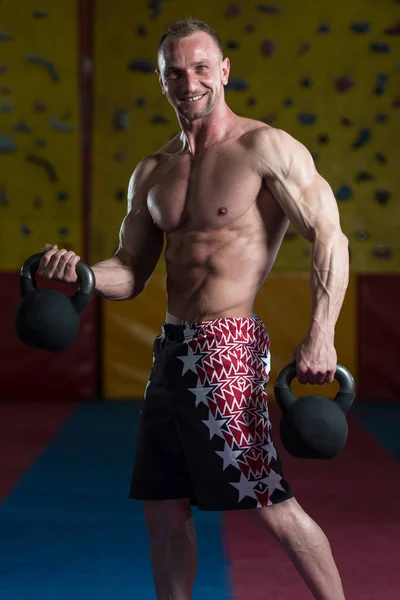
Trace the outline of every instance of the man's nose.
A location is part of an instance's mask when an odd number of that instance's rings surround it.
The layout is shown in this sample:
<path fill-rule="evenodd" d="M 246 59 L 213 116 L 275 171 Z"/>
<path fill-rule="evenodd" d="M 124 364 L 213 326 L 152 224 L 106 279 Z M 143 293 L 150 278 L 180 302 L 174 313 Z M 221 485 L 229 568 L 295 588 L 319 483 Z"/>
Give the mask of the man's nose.
<path fill-rule="evenodd" d="M 196 91 L 198 84 L 197 77 L 195 73 L 191 72 L 186 72 L 184 78 L 185 86 L 187 90 L 187 92 L 191 92 Z"/>

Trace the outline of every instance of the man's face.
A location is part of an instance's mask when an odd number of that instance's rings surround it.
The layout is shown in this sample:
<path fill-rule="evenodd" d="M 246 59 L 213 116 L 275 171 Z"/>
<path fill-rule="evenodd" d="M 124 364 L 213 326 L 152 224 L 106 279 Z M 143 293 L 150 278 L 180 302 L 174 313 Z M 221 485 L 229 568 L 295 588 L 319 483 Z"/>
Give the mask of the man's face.
<path fill-rule="evenodd" d="M 204 32 L 197 32 L 189 36 L 176 40 L 167 38 L 159 55 L 159 78 L 162 89 L 171 104 L 180 116 L 189 122 L 207 116 L 213 109 L 220 97 L 224 86 L 228 81 L 229 71 L 229 58 L 222 59 L 220 50 L 211 36 Z"/>

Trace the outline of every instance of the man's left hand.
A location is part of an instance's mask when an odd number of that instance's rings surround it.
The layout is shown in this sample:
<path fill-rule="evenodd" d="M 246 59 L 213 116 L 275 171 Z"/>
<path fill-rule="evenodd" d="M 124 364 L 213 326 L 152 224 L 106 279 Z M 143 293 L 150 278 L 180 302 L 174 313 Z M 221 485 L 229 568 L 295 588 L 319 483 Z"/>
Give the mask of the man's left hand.
<path fill-rule="evenodd" d="M 334 379 L 337 363 L 337 355 L 333 341 L 323 337 L 313 338 L 309 334 L 294 351 L 293 357 L 296 361 L 297 369 L 297 379 L 302 384 L 308 383 L 321 385 L 325 383 L 331 383 Z"/>

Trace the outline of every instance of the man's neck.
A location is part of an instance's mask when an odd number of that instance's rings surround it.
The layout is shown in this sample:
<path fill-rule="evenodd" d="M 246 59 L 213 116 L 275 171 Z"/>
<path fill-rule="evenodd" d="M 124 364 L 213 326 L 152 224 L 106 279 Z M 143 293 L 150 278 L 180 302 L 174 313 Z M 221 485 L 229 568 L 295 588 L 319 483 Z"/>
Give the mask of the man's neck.
<path fill-rule="evenodd" d="M 189 153 L 194 155 L 221 141 L 226 138 L 231 131 L 233 122 L 238 118 L 225 103 L 224 105 L 219 108 L 214 109 L 210 114 L 203 118 L 188 122 L 178 117 L 182 129 L 181 138 L 185 148 Z"/>

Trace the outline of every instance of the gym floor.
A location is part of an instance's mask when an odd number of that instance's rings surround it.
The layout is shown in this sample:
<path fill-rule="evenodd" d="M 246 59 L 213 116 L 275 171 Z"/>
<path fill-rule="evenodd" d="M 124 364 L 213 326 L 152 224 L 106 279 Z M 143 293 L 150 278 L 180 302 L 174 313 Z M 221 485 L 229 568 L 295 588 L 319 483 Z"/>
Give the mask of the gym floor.
<path fill-rule="evenodd" d="M 0 407 L 0 433 L 2 444 L 0 459 L 0 496 L 2 503 L 0 518 L 0 589 L 2 598 L 9 600 L 151 600 L 155 597 L 152 585 L 147 539 L 140 503 L 128 499 L 140 402 L 47 403 L 1 403 Z M 294 459 L 281 447 L 278 434 L 279 415 L 275 404 L 270 406 L 275 440 L 282 458 L 286 477 L 291 483 L 298 501 L 323 529 L 330 540 L 348 598 L 352 600 L 398 600 L 400 587 L 400 434 L 400 403 L 368 402 L 358 401 L 348 415 L 349 437 L 344 451 L 333 461 L 307 461 Z M 223 514 L 194 510 L 199 550 L 199 567 L 193 600 L 276 600 L 308 600 L 311 595 L 279 545 L 255 524 L 245 511 L 234 511 Z"/>

